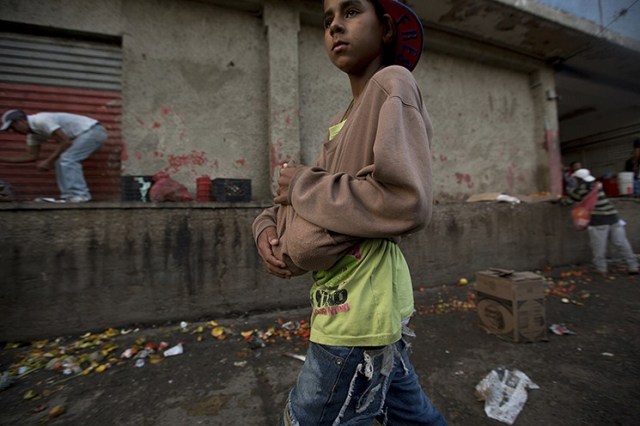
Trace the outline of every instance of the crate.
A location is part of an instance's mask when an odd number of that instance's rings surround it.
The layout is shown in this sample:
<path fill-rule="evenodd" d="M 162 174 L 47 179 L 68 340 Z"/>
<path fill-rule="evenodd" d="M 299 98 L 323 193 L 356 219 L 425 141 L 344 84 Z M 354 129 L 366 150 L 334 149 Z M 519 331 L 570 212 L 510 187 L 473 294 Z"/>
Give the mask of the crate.
<path fill-rule="evenodd" d="M 251 179 L 239 179 L 217 178 L 212 180 L 211 191 L 211 197 L 213 201 L 222 202 L 250 202 L 252 197 L 251 184 Z"/>
<path fill-rule="evenodd" d="M 153 183 L 152 176 L 142 175 L 136 176 L 121 176 L 121 201 L 148 202 L 150 201 L 149 196 L 150 189 Z"/>

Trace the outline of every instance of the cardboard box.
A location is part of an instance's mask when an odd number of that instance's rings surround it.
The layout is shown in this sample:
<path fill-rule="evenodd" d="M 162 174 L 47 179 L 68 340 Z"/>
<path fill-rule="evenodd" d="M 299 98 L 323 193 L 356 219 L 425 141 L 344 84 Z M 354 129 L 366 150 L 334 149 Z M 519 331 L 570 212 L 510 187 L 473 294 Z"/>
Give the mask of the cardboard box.
<path fill-rule="evenodd" d="M 534 342 L 546 339 L 546 331 L 544 297 L 545 281 L 540 275 L 530 272 L 518 272 L 502 269 L 492 268 L 488 270 L 476 272 L 477 309 L 482 325 L 490 332 L 500 337 L 516 342 Z"/>

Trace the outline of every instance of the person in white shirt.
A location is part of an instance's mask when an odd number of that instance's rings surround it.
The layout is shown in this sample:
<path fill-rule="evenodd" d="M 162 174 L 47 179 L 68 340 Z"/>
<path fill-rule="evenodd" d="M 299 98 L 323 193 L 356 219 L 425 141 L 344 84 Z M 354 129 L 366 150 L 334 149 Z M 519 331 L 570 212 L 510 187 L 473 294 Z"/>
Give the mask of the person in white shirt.
<path fill-rule="evenodd" d="M 5 112 L 2 117 L 1 131 L 11 130 L 27 136 L 26 141 L 27 145 L 25 155 L 9 157 L 0 156 L 0 162 L 22 163 L 36 162 L 36 168 L 45 171 L 50 170 L 55 167 L 57 182 L 61 195 L 62 200 L 68 202 L 87 202 L 92 198 L 85 180 L 81 162 L 101 147 L 107 138 L 107 133 L 103 126 L 96 120 L 92 118 L 76 114 L 44 112 L 31 115 L 26 114 L 21 110 L 13 109 Z M 40 160 L 41 144 L 50 139 L 57 141 L 57 146 L 47 158 Z"/>

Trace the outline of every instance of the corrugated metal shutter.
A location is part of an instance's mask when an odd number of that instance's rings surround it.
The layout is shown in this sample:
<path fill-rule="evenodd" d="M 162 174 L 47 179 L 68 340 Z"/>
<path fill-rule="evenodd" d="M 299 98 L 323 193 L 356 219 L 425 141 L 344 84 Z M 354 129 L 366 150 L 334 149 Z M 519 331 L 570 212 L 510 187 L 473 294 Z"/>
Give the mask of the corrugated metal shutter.
<path fill-rule="evenodd" d="M 101 43 L 16 34 L 0 33 L 0 110 L 15 108 L 23 109 L 27 114 L 42 112 L 66 112 L 90 116 L 100 121 L 108 131 L 108 140 L 102 148 L 83 163 L 84 172 L 94 200 L 118 200 L 120 196 L 120 158 L 122 147 L 120 128 L 121 114 L 121 54 L 120 47 Z M 58 197 L 59 193 L 53 172 L 39 172 L 32 163 L 12 164 L 0 163 L 0 177 L 12 185 L 19 199 L 28 200 L 37 197 Z M 9 132 L 1 132 L 0 145 L 3 155 L 19 155 L 25 152 L 24 136 Z M 56 144 L 48 143 L 43 145 L 41 158 L 51 153 Z"/>
<path fill-rule="evenodd" d="M 42 37 L 37 37 L 6 33 L 0 33 L 0 74 L 3 82 L 9 82 L 95 89 L 114 91 L 119 92 L 121 87 L 121 49 L 116 46 L 91 42 Z"/>

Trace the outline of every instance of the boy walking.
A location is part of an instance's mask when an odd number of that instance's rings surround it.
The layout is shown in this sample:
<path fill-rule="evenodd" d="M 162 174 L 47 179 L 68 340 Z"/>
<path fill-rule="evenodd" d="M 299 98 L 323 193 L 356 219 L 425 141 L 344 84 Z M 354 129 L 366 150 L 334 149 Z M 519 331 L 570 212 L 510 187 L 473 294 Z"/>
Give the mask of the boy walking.
<path fill-rule="evenodd" d="M 324 0 L 325 47 L 331 62 L 349 77 L 353 99 L 348 108 L 332 121 L 315 167 L 287 167 L 282 169 L 274 207 L 263 211 L 254 222 L 253 229 L 259 253 L 267 270 L 275 276 L 286 278 L 298 273 L 294 268 L 314 271 L 310 297 L 312 305 L 310 346 L 296 385 L 290 393 L 281 425 L 371 425 L 375 419 L 383 425 L 446 425 L 445 420 L 422 391 L 416 373 L 408 358 L 408 345 L 402 337 L 413 310 L 413 289 L 407 264 L 397 244 L 399 237 L 421 230 L 430 221 L 432 204 L 431 154 L 431 123 L 412 72 L 422 52 L 424 31 L 417 16 L 406 6 L 394 0 Z M 325 245 L 295 244 L 295 240 L 306 238 L 299 232 L 281 232 L 282 211 L 292 212 L 308 225 L 299 229 L 315 227 L 324 231 L 312 233 Z M 331 238 L 349 245 L 328 265 L 325 254 L 335 255 L 335 247 L 324 243 Z M 318 258 L 322 258 L 321 268 L 314 267 L 313 258 L 303 264 L 296 264 L 296 259 L 309 259 L 308 253 L 298 253 L 305 247 Z M 277 247 L 287 241 L 290 256 L 287 263 Z"/>
<path fill-rule="evenodd" d="M 80 115 L 65 113 L 40 113 L 32 115 L 27 115 L 21 110 L 13 109 L 5 112 L 2 117 L 2 124 L 0 131 L 12 130 L 26 136 L 26 152 L 23 156 L 5 157 L 0 157 L 0 162 L 24 163 L 37 161 L 40 156 L 41 145 L 49 139 L 54 140 L 58 145 L 50 156 L 43 160 L 36 163 L 37 169 L 44 171 L 50 170 L 55 166 L 57 183 L 61 194 L 62 201 L 69 202 L 86 202 L 91 200 L 91 195 L 85 180 L 81 162 L 101 147 L 107 138 L 106 130 L 97 120 Z"/>

